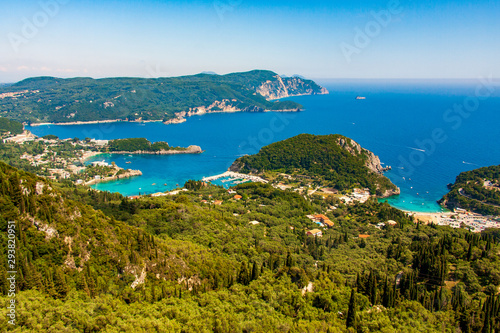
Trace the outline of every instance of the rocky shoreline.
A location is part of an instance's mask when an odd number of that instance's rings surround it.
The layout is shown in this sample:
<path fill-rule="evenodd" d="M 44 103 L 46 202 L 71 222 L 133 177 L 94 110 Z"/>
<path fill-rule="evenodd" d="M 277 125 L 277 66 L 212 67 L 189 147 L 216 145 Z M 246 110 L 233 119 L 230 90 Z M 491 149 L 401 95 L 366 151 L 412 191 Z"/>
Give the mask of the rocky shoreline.
<path fill-rule="evenodd" d="M 183 123 L 187 121 L 187 117 L 195 116 L 199 116 L 207 114 L 224 113 L 251 112 L 299 112 L 304 110 L 302 109 L 292 109 L 270 110 L 257 107 L 249 107 L 242 109 L 236 108 L 229 106 L 225 106 L 225 108 L 221 110 L 214 110 L 210 109 L 212 106 L 208 108 L 202 107 L 194 108 L 187 112 L 181 112 L 175 113 L 176 117 L 163 122 L 164 125 L 173 124 L 179 124 Z"/>
<path fill-rule="evenodd" d="M 200 146 L 192 145 L 189 146 L 189 147 L 184 150 L 171 150 L 149 151 L 140 151 L 142 150 L 132 152 L 128 151 L 116 151 L 106 152 L 104 153 L 115 154 L 134 154 L 141 155 L 139 154 L 160 155 L 165 155 L 186 154 L 200 154 L 204 152 L 201 148 Z"/>
<path fill-rule="evenodd" d="M 110 120 L 106 120 L 84 121 L 65 122 L 55 123 L 33 123 L 29 125 L 35 127 L 35 126 L 54 125 L 60 125 L 64 126 L 71 125 L 79 125 L 94 124 L 109 123 L 126 122 L 137 123 L 156 122 L 160 122 L 163 120 L 142 120 L 138 121 L 132 120 L 117 119 L 114 119 Z"/>

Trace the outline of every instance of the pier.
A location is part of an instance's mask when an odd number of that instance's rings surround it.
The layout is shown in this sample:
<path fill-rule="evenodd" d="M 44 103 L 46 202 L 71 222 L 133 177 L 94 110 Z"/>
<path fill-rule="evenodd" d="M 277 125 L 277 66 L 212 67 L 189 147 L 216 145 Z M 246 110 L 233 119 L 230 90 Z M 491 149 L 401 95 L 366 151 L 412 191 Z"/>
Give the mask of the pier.
<path fill-rule="evenodd" d="M 209 182 L 222 178 L 231 177 L 229 178 L 238 179 L 245 179 L 250 180 L 256 182 L 268 183 L 268 181 L 260 177 L 244 174 L 228 171 L 224 172 L 224 173 L 217 175 L 203 178 L 202 181 Z"/>

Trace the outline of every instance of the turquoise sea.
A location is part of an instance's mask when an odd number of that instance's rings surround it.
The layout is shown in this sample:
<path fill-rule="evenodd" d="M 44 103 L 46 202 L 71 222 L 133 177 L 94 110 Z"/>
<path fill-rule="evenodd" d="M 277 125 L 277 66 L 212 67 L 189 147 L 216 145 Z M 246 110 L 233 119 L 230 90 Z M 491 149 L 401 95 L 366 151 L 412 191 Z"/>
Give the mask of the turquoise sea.
<path fill-rule="evenodd" d="M 460 172 L 500 163 L 500 85 L 485 85 L 479 80 L 456 81 L 400 80 L 318 80 L 317 82 L 329 89 L 330 95 L 304 96 L 289 98 L 304 105 L 306 111 L 295 113 L 243 113 L 213 114 L 191 117 L 184 124 L 166 125 L 159 123 L 120 123 L 64 126 L 48 125 L 26 128 L 38 135 L 54 134 L 62 138 L 82 138 L 109 139 L 135 137 L 144 137 L 152 141 L 166 141 L 171 145 L 178 146 L 199 145 L 205 150 L 204 154 L 159 156 L 145 155 L 100 155 L 93 159 L 114 162 L 121 167 L 142 170 L 143 176 L 114 182 L 97 184 L 94 188 L 130 195 L 159 192 L 175 188 L 189 179 L 199 179 L 224 172 L 238 156 L 256 153 L 262 146 L 303 133 L 322 134 L 338 133 L 350 137 L 379 156 L 382 162 L 394 168 L 385 174 L 402 190 L 401 195 L 388 199 L 390 204 L 401 209 L 426 212 L 441 211 L 436 202 L 447 190 L 446 185 L 453 181 Z M 366 100 L 357 100 L 356 96 L 365 96 Z"/>

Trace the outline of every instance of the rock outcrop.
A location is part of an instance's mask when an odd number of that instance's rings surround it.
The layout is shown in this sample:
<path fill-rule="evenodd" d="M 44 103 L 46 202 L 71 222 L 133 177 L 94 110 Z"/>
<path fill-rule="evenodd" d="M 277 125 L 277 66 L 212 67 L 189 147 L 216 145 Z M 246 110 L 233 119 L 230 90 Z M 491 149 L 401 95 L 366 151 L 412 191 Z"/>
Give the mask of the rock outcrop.
<path fill-rule="evenodd" d="M 385 170 L 382 166 L 379 157 L 372 152 L 368 150 L 363 148 L 356 142 L 350 139 L 346 138 L 338 138 L 337 142 L 340 146 L 354 155 L 364 155 L 366 159 L 365 164 L 367 168 L 376 173 L 382 174 Z"/>
<path fill-rule="evenodd" d="M 311 81 L 296 77 L 283 78 L 276 74 L 275 80 L 268 80 L 256 88 L 256 92 L 265 97 L 266 99 L 271 100 L 289 97 L 305 95 L 328 94 L 328 90 L 315 84 Z"/>

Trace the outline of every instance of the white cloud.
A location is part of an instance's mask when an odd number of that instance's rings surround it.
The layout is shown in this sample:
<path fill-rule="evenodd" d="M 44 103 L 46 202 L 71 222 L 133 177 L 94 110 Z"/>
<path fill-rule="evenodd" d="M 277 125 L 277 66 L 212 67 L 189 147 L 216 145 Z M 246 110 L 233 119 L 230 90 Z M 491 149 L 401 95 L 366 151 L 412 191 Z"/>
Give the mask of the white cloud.
<path fill-rule="evenodd" d="M 29 70 L 29 67 L 24 65 L 20 66 L 19 67 L 18 65 L 17 70 L 21 70 L 19 71 L 24 70 Z"/>

